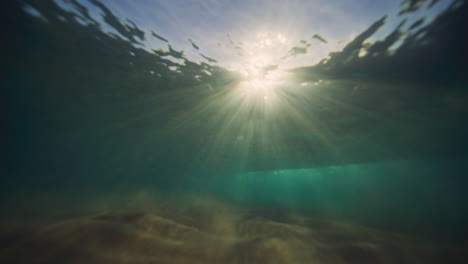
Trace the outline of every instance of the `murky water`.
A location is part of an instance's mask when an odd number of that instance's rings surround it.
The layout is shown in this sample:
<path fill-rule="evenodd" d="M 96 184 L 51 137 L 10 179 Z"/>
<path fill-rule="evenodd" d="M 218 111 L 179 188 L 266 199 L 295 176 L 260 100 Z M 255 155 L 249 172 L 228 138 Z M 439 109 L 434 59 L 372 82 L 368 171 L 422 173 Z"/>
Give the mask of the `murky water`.
<path fill-rule="evenodd" d="M 95 0 L 31 1 L 4 1 L 0 7 L 3 41 L 2 72 L 3 161 L 0 190 L 0 261 L 4 263 L 462 263 L 466 259 L 467 207 L 468 95 L 466 33 L 468 4 L 464 1 L 363 1 L 273 1 L 101 1 Z"/>

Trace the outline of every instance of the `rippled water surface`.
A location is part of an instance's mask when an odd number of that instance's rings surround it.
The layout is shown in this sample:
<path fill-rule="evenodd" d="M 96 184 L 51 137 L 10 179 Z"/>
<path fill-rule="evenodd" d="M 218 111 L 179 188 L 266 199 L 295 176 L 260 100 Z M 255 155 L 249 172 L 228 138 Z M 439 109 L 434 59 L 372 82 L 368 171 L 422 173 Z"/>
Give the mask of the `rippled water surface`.
<path fill-rule="evenodd" d="M 2 163 L 0 189 L 0 263 L 465 263 L 467 250 L 468 154 L 468 57 L 467 50 L 468 2 L 461 0 L 350 1 L 208 0 L 140 1 L 116 0 L 14 0 L 1 2 L 2 54 L 1 102 L 2 122 Z"/>

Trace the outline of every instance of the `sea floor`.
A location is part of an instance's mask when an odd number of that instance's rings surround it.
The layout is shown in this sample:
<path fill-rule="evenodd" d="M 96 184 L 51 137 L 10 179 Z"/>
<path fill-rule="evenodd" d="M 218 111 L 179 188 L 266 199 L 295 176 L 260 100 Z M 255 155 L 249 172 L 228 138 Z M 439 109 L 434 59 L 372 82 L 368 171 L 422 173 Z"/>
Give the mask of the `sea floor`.
<path fill-rule="evenodd" d="M 145 195 L 139 194 L 137 199 L 130 200 L 122 196 L 112 202 L 90 199 L 74 200 L 75 206 L 69 201 L 58 206 L 61 197 L 48 197 L 49 205 L 57 209 L 41 207 L 36 204 L 28 215 L 17 202 L 16 217 L 3 217 L 0 232 L 0 263 L 197 263 L 329 263 L 333 264 L 350 263 L 464 263 L 468 256 L 462 247 L 428 241 L 402 234 L 377 229 L 347 222 L 343 220 L 323 219 L 315 215 L 291 210 L 240 207 L 217 199 L 191 195 L 179 200 L 148 199 Z"/>

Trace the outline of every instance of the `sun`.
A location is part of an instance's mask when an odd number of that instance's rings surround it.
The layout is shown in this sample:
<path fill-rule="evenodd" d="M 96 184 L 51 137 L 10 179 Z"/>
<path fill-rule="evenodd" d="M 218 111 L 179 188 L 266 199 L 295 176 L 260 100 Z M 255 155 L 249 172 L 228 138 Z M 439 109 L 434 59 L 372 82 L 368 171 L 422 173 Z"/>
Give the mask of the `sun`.
<path fill-rule="evenodd" d="M 284 80 L 286 73 L 281 67 L 282 61 L 281 56 L 287 49 L 287 39 L 282 34 L 262 33 L 258 33 L 254 41 L 244 43 L 244 55 L 240 60 L 235 70 L 243 75 L 243 79 L 239 87 L 241 89 L 248 95 L 261 97 L 266 100 L 270 97 L 272 97 L 275 90 Z"/>

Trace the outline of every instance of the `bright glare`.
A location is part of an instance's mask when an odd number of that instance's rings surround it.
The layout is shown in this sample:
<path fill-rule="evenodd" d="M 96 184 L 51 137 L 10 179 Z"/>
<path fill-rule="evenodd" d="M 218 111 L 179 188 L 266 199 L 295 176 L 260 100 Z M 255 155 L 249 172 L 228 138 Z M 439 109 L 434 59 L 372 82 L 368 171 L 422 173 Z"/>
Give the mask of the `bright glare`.
<path fill-rule="evenodd" d="M 247 52 L 246 53 L 238 64 L 235 70 L 239 72 L 243 75 L 244 79 L 239 86 L 247 95 L 255 96 L 267 100 L 275 96 L 275 90 L 284 80 L 286 75 L 281 66 L 282 62 L 281 55 L 287 51 L 287 47 L 288 41 L 286 37 L 281 34 L 263 33 L 256 34 L 255 40 L 251 42 L 245 42 L 244 47 Z"/>

